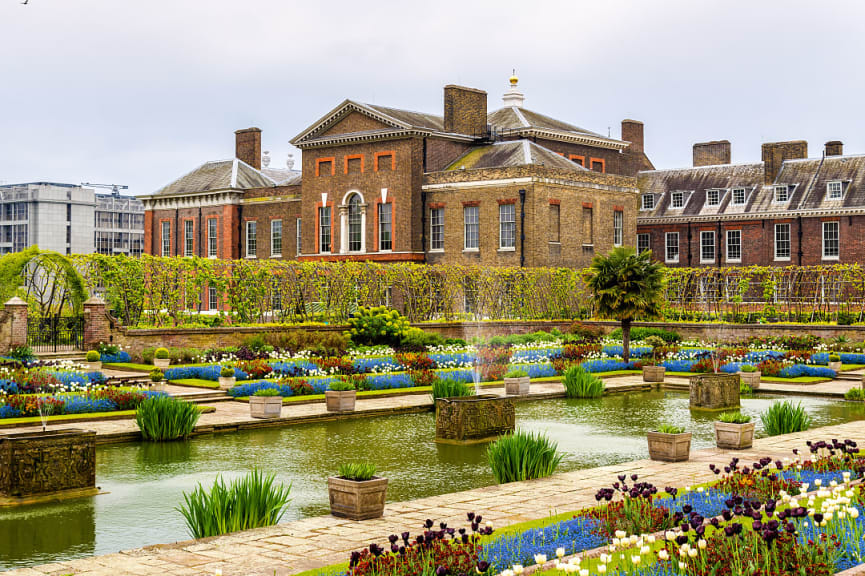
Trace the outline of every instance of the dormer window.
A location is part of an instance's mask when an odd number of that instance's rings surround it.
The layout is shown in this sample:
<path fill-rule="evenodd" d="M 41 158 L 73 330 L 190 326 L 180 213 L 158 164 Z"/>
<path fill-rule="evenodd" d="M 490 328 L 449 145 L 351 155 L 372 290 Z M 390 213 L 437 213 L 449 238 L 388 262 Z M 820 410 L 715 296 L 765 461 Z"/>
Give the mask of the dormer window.
<path fill-rule="evenodd" d="M 684 207 L 684 193 L 680 191 L 672 192 L 671 197 L 671 208 L 677 209 Z"/>
<path fill-rule="evenodd" d="M 641 210 L 651 210 L 655 208 L 655 198 L 653 194 L 643 194 L 641 197 Z"/>
<path fill-rule="evenodd" d="M 732 205 L 744 205 L 746 197 L 746 188 L 732 188 Z"/>
<path fill-rule="evenodd" d="M 779 185 L 774 187 L 774 202 L 787 202 L 789 199 L 789 189 L 787 185 Z"/>
<path fill-rule="evenodd" d="M 831 181 L 827 183 L 827 200 L 838 200 L 842 199 L 843 195 L 843 183 L 840 181 Z"/>
<path fill-rule="evenodd" d="M 719 189 L 708 189 L 706 193 L 707 197 L 706 202 L 708 206 L 718 206 L 720 203 L 720 198 L 721 194 Z"/>

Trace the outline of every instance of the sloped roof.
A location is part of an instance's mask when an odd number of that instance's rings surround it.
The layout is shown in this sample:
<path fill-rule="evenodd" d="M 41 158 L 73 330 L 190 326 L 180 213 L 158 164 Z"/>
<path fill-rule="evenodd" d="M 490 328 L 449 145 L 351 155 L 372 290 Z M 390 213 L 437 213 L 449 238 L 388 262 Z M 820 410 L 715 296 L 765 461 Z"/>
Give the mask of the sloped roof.
<path fill-rule="evenodd" d="M 861 155 L 849 156 L 832 156 L 814 159 L 792 160 L 784 162 L 776 180 L 777 184 L 796 184 L 797 188 L 791 200 L 799 210 L 813 210 L 859 208 L 865 208 L 865 156 Z M 843 197 L 839 200 L 828 200 L 827 184 L 833 181 L 841 181 Z"/>
<path fill-rule="evenodd" d="M 301 171 L 284 168 L 275 168 L 263 167 L 261 170 L 262 173 L 273 181 L 277 185 L 283 186 L 287 185 L 300 184 L 301 175 Z"/>
<path fill-rule="evenodd" d="M 363 105 L 378 112 L 400 123 L 416 128 L 425 129 L 444 132 L 444 122 L 442 116 L 387 107 L 371 104 L 365 104 Z"/>
<path fill-rule="evenodd" d="M 445 170 L 453 170 L 491 168 L 528 165 L 534 165 L 578 172 L 584 172 L 588 170 L 578 164 L 555 153 L 546 148 L 528 140 L 516 140 L 495 143 L 490 145 L 476 147 L 471 149 L 448 166 Z"/>
<path fill-rule="evenodd" d="M 157 191 L 154 195 L 178 195 L 230 189 L 241 190 L 253 188 L 274 186 L 275 182 L 251 166 L 236 158 L 231 160 L 211 161 L 203 164 Z"/>
<path fill-rule="evenodd" d="M 517 106 L 506 106 L 488 114 L 488 123 L 498 131 L 527 136 L 541 134 L 550 139 L 581 140 L 591 145 L 596 145 L 620 150 L 628 147 L 628 143 L 608 137 L 557 119 Z"/>

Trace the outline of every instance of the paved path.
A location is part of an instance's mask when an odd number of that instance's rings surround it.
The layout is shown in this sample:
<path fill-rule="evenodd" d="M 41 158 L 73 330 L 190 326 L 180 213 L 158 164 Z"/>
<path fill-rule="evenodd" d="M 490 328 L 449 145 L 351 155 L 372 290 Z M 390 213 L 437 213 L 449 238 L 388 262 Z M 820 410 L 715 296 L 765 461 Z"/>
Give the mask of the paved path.
<path fill-rule="evenodd" d="M 350 552 L 374 542 L 385 543 L 387 535 L 406 531 L 417 532 L 426 518 L 447 522 L 452 526 L 465 526 L 465 512 L 476 511 L 499 527 L 594 505 L 596 489 L 612 484 L 618 474 L 639 474 L 640 478 L 662 487 L 670 485 L 682 487 L 715 478 L 708 468 L 708 463 L 725 464 L 734 453 L 746 463 L 763 456 L 778 458 L 790 456 L 792 448 L 804 448 L 805 441 L 813 439 L 849 438 L 865 445 L 865 428 L 860 422 L 832 426 L 801 433 L 757 440 L 752 450 L 733 453 L 716 449 L 693 451 L 689 462 L 671 464 L 644 460 L 554 475 L 549 478 L 488 487 L 405 502 L 388 503 L 383 519 L 358 522 L 324 516 L 203 540 L 153 546 L 100 556 L 4 572 L 5 576 L 31 576 L 73 574 L 77 576 L 162 575 L 180 576 L 213 574 L 220 569 L 225 576 L 285 576 L 309 569 L 346 561 Z"/>

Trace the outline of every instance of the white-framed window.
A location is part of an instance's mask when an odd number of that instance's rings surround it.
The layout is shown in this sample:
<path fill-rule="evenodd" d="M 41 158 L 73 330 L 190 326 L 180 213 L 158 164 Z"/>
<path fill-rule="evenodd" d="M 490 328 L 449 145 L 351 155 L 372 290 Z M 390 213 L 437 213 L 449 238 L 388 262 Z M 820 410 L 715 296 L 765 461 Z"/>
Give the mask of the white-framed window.
<path fill-rule="evenodd" d="M 350 199 L 348 205 L 348 250 L 351 252 L 361 252 L 363 245 L 362 239 L 363 231 L 363 220 L 360 195 L 354 193 Z"/>
<path fill-rule="evenodd" d="M 218 298 L 217 289 L 214 287 L 208 287 L 208 310 L 214 311 L 218 309 Z"/>
<path fill-rule="evenodd" d="M 246 257 L 255 257 L 257 253 L 257 221 L 247 221 L 246 226 Z"/>
<path fill-rule="evenodd" d="M 684 193 L 681 191 L 675 191 L 671 193 L 671 208 L 677 209 L 684 207 Z"/>
<path fill-rule="evenodd" d="M 319 208 L 319 251 L 322 253 L 330 253 L 332 248 L 331 243 L 331 206 L 324 206 Z"/>
<path fill-rule="evenodd" d="M 828 221 L 822 223 L 822 255 L 823 259 L 838 259 L 840 254 L 840 246 L 839 221 Z"/>
<path fill-rule="evenodd" d="M 706 193 L 707 195 L 706 200 L 707 206 L 718 206 L 720 203 L 721 193 L 721 189 L 708 189 Z"/>
<path fill-rule="evenodd" d="M 515 248 L 516 232 L 515 204 L 501 204 L 499 207 L 500 241 L 500 249 L 510 250 Z"/>
<path fill-rule="evenodd" d="M 746 188 L 733 188 L 731 194 L 732 192 L 732 205 L 744 205 L 746 200 Z"/>
<path fill-rule="evenodd" d="M 621 246 L 623 242 L 623 211 L 615 210 L 613 214 L 613 230 L 614 234 L 613 238 L 614 246 Z"/>
<path fill-rule="evenodd" d="M 444 208 L 441 207 L 437 208 L 432 208 L 430 211 L 430 250 L 444 250 Z"/>
<path fill-rule="evenodd" d="M 464 206 L 464 250 L 479 250 L 479 206 Z"/>
<path fill-rule="evenodd" d="M 164 258 L 171 255 L 171 225 L 169 221 L 163 221 L 161 224 L 161 254 Z"/>
<path fill-rule="evenodd" d="M 378 227 L 379 251 L 388 251 L 392 250 L 392 203 L 385 203 L 383 204 L 378 204 Z"/>
<path fill-rule="evenodd" d="M 679 259 L 679 232 L 669 232 L 665 234 L 665 261 L 669 263 L 678 263 Z"/>
<path fill-rule="evenodd" d="M 641 197 L 641 210 L 651 210 L 655 208 L 655 198 L 654 194 L 643 194 Z"/>
<path fill-rule="evenodd" d="M 637 252 L 640 253 L 651 249 L 650 242 L 650 234 L 646 233 L 637 234 Z"/>
<path fill-rule="evenodd" d="M 283 237 L 282 220 L 271 220 L 271 256 L 282 256 L 282 241 Z"/>
<path fill-rule="evenodd" d="M 301 234 L 302 226 L 302 219 L 297 217 L 296 222 L 296 250 L 295 254 L 299 256 L 302 252 Z"/>
<path fill-rule="evenodd" d="M 843 185 L 841 181 L 828 181 L 827 184 L 827 199 L 832 200 L 838 200 L 842 199 L 843 195 Z"/>
<path fill-rule="evenodd" d="M 789 187 L 786 185 L 779 185 L 774 187 L 774 202 L 787 202 L 789 199 Z"/>
<path fill-rule="evenodd" d="M 741 238 L 741 230 L 726 230 L 726 262 L 741 262 L 742 251 Z"/>
<path fill-rule="evenodd" d="M 189 257 L 194 256 L 194 222 L 191 220 L 184 220 L 184 256 Z"/>
<path fill-rule="evenodd" d="M 700 231 L 700 259 L 701 263 L 709 263 L 715 261 L 715 231 Z"/>
<path fill-rule="evenodd" d="M 217 229 L 217 219 L 211 218 L 207 220 L 208 230 L 207 235 L 208 243 L 208 257 L 215 258 L 217 257 L 218 244 Z"/>
<path fill-rule="evenodd" d="M 774 228 L 775 242 L 775 260 L 790 260 L 791 256 L 791 248 L 790 223 L 785 223 L 783 224 L 776 224 Z"/>

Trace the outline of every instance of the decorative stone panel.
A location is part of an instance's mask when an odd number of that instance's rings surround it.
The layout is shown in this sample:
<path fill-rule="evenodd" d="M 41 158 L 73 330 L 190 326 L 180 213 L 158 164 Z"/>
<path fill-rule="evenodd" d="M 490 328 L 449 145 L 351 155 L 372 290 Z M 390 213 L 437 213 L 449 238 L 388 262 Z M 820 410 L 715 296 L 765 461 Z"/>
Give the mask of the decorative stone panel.
<path fill-rule="evenodd" d="M 44 432 L 18 433 L 0 436 L 0 494 L 9 497 L 23 497 L 67 490 L 95 488 L 95 432 L 76 429 L 63 429 Z"/>
<path fill-rule="evenodd" d="M 513 400 L 493 395 L 481 395 L 462 398 L 440 398 L 436 400 L 436 441 L 447 443 L 476 443 L 490 441 L 501 435 L 515 431 L 515 408 Z"/>

